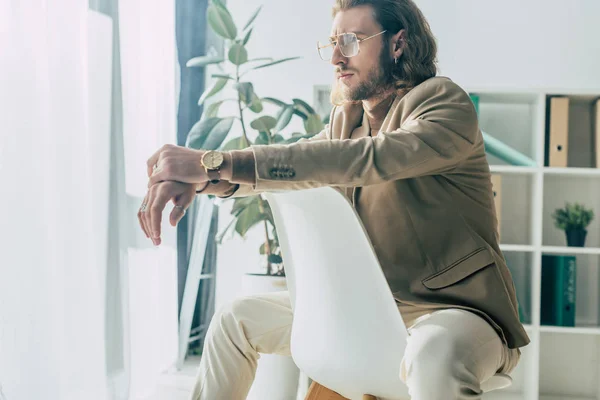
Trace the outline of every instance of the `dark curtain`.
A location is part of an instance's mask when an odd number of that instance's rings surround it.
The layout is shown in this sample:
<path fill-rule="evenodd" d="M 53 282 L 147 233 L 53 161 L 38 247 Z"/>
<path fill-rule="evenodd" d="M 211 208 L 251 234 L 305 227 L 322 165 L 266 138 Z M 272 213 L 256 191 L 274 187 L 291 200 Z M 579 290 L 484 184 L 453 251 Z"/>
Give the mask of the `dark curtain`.
<path fill-rule="evenodd" d="M 205 55 L 206 51 L 207 35 L 206 12 L 209 0 L 176 0 L 176 36 L 181 79 L 178 114 L 178 145 L 185 145 L 187 135 L 194 124 L 200 119 L 202 108 L 198 106 L 198 100 L 205 88 L 205 68 L 187 68 L 186 63 L 191 58 Z M 192 328 L 191 341 L 203 341 L 205 328 L 214 312 L 214 292 L 215 278 L 200 280 Z M 197 213 L 190 210 L 178 225 L 178 290 L 179 310 L 181 311 L 182 302 L 190 255 L 194 223 L 189 219 Z M 211 227 L 203 269 L 203 273 L 214 273 L 216 262 L 216 230 L 218 222 L 216 207 L 211 222 Z"/>

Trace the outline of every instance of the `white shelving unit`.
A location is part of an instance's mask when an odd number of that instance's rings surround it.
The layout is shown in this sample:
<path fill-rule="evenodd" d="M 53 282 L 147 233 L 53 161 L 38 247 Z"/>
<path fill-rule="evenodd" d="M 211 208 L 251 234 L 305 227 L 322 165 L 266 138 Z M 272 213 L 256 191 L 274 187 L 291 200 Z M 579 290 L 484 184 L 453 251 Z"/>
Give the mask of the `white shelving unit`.
<path fill-rule="evenodd" d="M 484 395 L 484 399 L 501 400 L 600 400 L 600 172 L 600 168 L 571 161 L 577 155 L 569 153 L 569 165 L 574 167 L 562 168 L 548 167 L 544 165 L 547 96 L 562 95 L 572 97 L 579 105 L 577 116 L 582 112 L 581 103 L 600 97 L 600 89 L 580 91 L 555 88 L 544 90 L 477 88 L 467 88 L 468 92 L 479 95 L 479 119 L 482 130 L 535 160 L 536 167 L 509 166 L 501 160 L 488 155 L 492 173 L 501 176 L 501 201 L 500 224 L 501 249 L 511 270 L 523 315 L 523 321 L 532 343 L 523 348 L 521 362 L 513 373 L 513 385 L 506 389 Z M 541 293 L 541 258 L 543 254 L 561 254 L 576 255 L 577 261 L 576 327 L 541 326 L 540 321 Z M 564 233 L 554 227 L 551 212 L 568 201 L 582 203 L 595 211 L 596 218 L 588 228 L 586 248 L 567 247 Z M 592 146 L 592 129 L 587 136 L 578 128 L 576 134 L 569 137 L 569 146 L 581 150 L 586 143 Z"/>

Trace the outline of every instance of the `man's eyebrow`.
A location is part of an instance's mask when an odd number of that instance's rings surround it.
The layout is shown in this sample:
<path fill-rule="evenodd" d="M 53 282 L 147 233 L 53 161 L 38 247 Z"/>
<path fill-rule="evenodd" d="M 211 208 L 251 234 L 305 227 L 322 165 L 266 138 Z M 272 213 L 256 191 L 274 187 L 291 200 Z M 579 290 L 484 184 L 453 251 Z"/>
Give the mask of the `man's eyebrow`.
<path fill-rule="evenodd" d="M 336 34 L 339 35 L 345 33 L 353 33 L 357 35 L 360 35 L 367 36 L 367 34 L 361 31 L 358 31 L 351 30 L 343 32 Z M 332 38 L 336 36 L 337 35 L 333 35 L 329 37 Z"/>

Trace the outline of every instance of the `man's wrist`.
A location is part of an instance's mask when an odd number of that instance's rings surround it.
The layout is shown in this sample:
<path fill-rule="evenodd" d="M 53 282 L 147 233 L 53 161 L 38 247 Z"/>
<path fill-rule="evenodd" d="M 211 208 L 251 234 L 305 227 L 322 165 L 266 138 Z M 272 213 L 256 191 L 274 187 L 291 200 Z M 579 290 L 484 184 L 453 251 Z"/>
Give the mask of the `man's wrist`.
<path fill-rule="evenodd" d="M 220 173 L 221 180 L 230 181 L 231 181 L 233 174 L 233 169 L 232 156 L 230 152 L 222 152 L 223 158 L 223 162 L 221 166 Z"/>
<path fill-rule="evenodd" d="M 210 182 L 207 181 L 202 183 L 196 184 L 196 193 L 202 193 L 208 186 Z"/>

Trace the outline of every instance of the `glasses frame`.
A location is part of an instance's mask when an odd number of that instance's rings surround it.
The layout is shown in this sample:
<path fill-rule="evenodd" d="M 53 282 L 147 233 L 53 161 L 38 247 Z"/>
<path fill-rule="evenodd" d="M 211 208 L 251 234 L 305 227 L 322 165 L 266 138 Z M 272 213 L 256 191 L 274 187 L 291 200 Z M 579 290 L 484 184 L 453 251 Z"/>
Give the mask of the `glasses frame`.
<path fill-rule="evenodd" d="M 356 56 L 360 53 L 360 43 L 362 42 L 380 35 L 386 32 L 388 30 L 385 30 L 375 34 L 367 37 L 363 39 L 359 39 L 356 34 L 357 33 L 351 32 L 343 33 L 329 37 L 330 43 L 326 45 L 322 46 L 318 40 L 317 43 L 317 50 L 321 59 L 324 61 L 329 61 L 333 57 L 331 57 L 328 59 L 323 58 L 321 50 L 328 47 L 333 46 L 332 56 L 335 51 L 335 48 L 338 44 L 338 40 L 333 40 L 340 36 L 345 35 L 352 35 L 356 38 L 357 44 L 357 50 L 356 54 L 352 55 L 345 55 L 341 47 L 340 48 L 341 53 L 344 57 L 349 58 Z"/>

